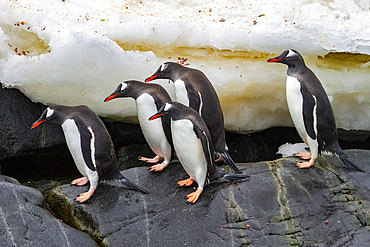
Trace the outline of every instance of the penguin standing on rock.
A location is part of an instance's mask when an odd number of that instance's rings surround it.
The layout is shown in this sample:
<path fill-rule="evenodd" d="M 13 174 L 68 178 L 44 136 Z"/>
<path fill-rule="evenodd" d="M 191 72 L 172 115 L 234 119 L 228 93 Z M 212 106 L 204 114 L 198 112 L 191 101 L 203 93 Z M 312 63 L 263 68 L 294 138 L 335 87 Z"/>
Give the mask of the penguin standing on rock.
<path fill-rule="evenodd" d="M 171 131 L 173 140 L 173 144 L 177 155 L 180 162 L 190 177 L 190 178 L 178 182 L 178 186 L 189 186 L 196 182 L 197 182 L 198 186 L 197 190 L 187 196 L 187 201 L 190 203 L 195 203 L 198 199 L 203 190 L 205 184 L 221 179 L 228 181 L 235 181 L 245 179 L 249 177 L 248 175 L 240 174 L 225 174 L 215 167 L 214 150 L 210 133 L 202 117 L 193 109 L 177 102 L 167 102 L 161 107 L 159 111 L 149 118 L 150 121 L 160 118 L 169 118 L 171 122 Z"/>
<path fill-rule="evenodd" d="M 151 166 L 150 171 L 161 171 L 171 162 L 172 146 L 171 148 L 172 143 L 169 120 L 165 119 L 161 119 L 161 121 L 149 121 L 148 118 L 158 111 L 162 105 L 163 105 L 167 102 L 172 101 L 166 90 L 161 86 L 157 84 L 150 84 L 132 80 L 119 84 L 115 91 L 104 100 L 107 102 L 115 98 L 126 97 L 131 97 L 135 99 L 138 115 L 139 123 L 146 141 L 152 150 L 157 156 L 153 158 L 139 157 L 139 160 L 149 163 L 156 163 L 163 159 L 162 163 Z"/>
<path fill-rule="evenodd" d="M 75 200 L 81 203 L 86 201 L 94 194 L 99 182 L 109 180 L 118 180 L 130 188 L 145 193 L 150 193 L 136 185 L 124 177 L 119 170 L 112 140 L 108 132 L 100 118 L 90 109 L 86 106 L 67 106 L 58 105 L 46 108 L 39 119 L 33 123 L 31 129 L 36 127 L 45 122 L 56 124 L 60 124 L 63 130 L 66 140 L 67 145 L 79 171 L 84 177 L 73 180 L 71 184 L 82 186 L 90 181 L 90 187 L 88 191 L 79 195 Z"/>
<path fill-rule="evenodd" d="M 277 57 L 268 60 L 268 62 L 276 62 L 288 65 L 286 87 L 287 101 L 290 114 L 294 124 L 300 136 L 310 149 L 311 153 L 300 153 L 296 155 L 304 159 L 309 159 L 309 161 L 296 164 L 300 168 L 308 168 L 313 166 L 319 154 L 334 154 L 344 166 L 360 171 L 364 171 L 349 159 L 340 147 L 338 143 L 338 136 L 333 111 L 327 95 L 322 85 L 319 80 L 315 75 L 306 65 L 301 55 L 296 50 L 286 50 Z"/>
<path fill-rule="evenodd" d="M 213 142 L 216 154 L 219 155 L 222 160 L 237 172 L 241 173 L 228 153 L 225 138 L 224 121 L 223 114 L 217 93 L 209 80 L 204 73 L 199 70 L 186 67 L 180 64 L 172 62 L 166 62 L 160 66 L 156 72 L 145 80 L 147 82 L 157 79 L 170 79 L 174 84 L 176 97 L 176 101 L 194 109 L 199 113 L 204 120 L 210 132 Z"/>

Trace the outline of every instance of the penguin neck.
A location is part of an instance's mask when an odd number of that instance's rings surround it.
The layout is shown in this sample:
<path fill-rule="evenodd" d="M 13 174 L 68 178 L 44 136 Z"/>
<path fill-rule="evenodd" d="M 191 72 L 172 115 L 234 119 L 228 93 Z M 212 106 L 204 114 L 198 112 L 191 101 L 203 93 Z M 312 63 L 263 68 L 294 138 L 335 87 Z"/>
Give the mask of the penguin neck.
<path fill-rule="evenodd" d="M 287 72 L 288 76 L 292 76 L 297 77 L 293 75 L 297 75 L 299 73 L 303 72 L 306 67 L 304 63 L 303 61 L 303 63 L 299 63 L 291 64 L 288 65 L 288 69 Z"/>
<path fill-rule="evenodd" d="M 176 72 L 172 73 L 172 74 L 169 79 L 173 82 L 174 82 L 179 79 L 182 79 L 182 73 Z"/>
<path fill-rule="evenodd" d="M 171 119 L 171 121 L 175 121 L 183 119 L 182 113 L 181 110 L 180 110 L 176 108 L 177 109 L 173 109 L 164 117 L 167 117 Z"/>
<path fill-rule="evenodd" d="M 136 100 L 138 100 L 136 99 L 148 91 L 146 89 L 139 85 L 135 85 L 135 87 L 132 87 L 130 91 L 130 92 L 127 93 L 127 97 L 130 97 Z"/>

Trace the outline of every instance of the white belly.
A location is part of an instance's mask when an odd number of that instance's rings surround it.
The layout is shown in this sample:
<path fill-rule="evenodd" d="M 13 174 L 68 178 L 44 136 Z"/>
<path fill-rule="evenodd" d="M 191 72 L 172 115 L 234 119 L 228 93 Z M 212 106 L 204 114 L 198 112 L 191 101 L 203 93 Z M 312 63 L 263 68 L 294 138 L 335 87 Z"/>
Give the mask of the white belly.
<path fill-rule="evenodd" d="M 98 177 L 97 170 L 93 171 L 88 168 L 84 160 L 81 147 L 81 141 L 80 136 L 77 125 L 76 125 L 75 121 L 71 119 L 68 119 L 61 125 L 65 136 L 66 142 L 72 156 L 77 167 L 77 168 L 82 175 L 88 177 L 91 181 L 93 177 Z M 92 157 L 93 164 L 95 164 L 95 157 Z"/>
<path fill-rule="evenodd" d="M 296 129 L 300 136 L 303 140 L 310 148 L 313 153 L 317 152 L 318 145 L 316 140 L 312 139 L 307 133 L 304 123 L 303 112 L 303 97 L 300 90 L 301 86 L 299 81 L 295 77 L 287 76 L 286 89 L 287 101 L 289 110 L 291 117 Z"/>
<path fill-rule="evenodd" d="M 176 152 L 180 162 L 190 177 L 197 181 L 199 188 L 203 189 L 204 184 L 206 179 L 207 169 L 207 163 L 204 155 L 202 146 L 201 142 L 197 137 L 193 130 L 193 126 L 190 120 L 183 119 L 175 121 L 171 120 L 171 128 L 174 146 Z"/>
<path fill-rule="evenodd" d="M 171 149 L 170 145 L 167 140 L 163 128 L 162 123 L 162 119 L 157 119 L 153 121 L 149 121 L 149 118 L 157 112 L 157 109 L 153 98 L 149 94 L 145 93 L 136 99 L 137 108 L 139 123 L 142 130 L 144 136 L 148 144 L 155 154 L 161 157 L 170 157 L 171 153 Z"/>
<path fill-rule="evenodd" d="M 179 79 L 175 81 L 174 82 L 176 98 L 176 101 L 181 103 L 187 106 L 189 106 L 189 101 L 187 92 L 184 81 L 180 79 Z"/>

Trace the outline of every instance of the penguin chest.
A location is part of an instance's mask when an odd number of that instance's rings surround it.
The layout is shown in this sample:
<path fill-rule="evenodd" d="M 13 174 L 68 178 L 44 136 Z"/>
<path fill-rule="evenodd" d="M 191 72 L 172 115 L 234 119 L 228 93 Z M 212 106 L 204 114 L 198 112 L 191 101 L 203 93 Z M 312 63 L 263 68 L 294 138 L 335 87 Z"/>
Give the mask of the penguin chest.
<path fill-rule="evenodd" d="M 157 155 L 161 154 L 163 158 L 162 150 L 170 148 L 170 145 L 167 140 L 165 133 L 163 129 L 162 121 L 160 118 L 153 121 L 149 121 L 150 117 L 157 112 L 157 108 L 154 99 L 150 94 L 144 93 L 136 99 L 136 101 L 139 123 L 141 128 L 144 136 L 150 147 Z"/>
<path fill-rule="evenodd" d="M 190 177 L 191 177 L 197 181 L 199 185 L 204 183 L 206 178 L 207 170 L 207 165 L 204 152 L 203 151 L 202 144 L 200 140 L 196 135 L 193 129 L 194 129 L 193 123 L 190 120 L 184 119 L 181 120 L 171 121 L 171 128 L 173 140 L 174 147 L 180 162 Z"/>
<path fill-rule="evenodd" d="M 287 101 L 290 114 L 293 122 L 297 130 L 297 131 L 305 143 L 309 145 L 311 147 L 310 143 L 315 142 L 308 134 L 305 127 L 304 119 L 303 100 L 303 96 L 301 92 L 301 85 L 299 81 L 294 77 L 288 76 L 287 78 L 286 89 Z"/>
<path fill-rule="evenodd" d="M 66 142 L 77 168 L 82 175 L 88 177 L 91 181 L 91 176 L 98 176 L 96 170 L 94 171 L 90 170 L 87 165 L 83 157 L 82 147 L 81 142 L 81 136 L 77 125 L 74 120 L 70 119 L 68 119 L 61 125 L 65 136 Z M 92 155 L 91 159 L 95 166 L 94 147 L 89 155 Z M 94 138 L 90 139 L 92 140 L 88 140 L 89 143 L 94 142 Z"/>
<path fill-rule="evenodd" d="M 176 97 L 176 101 L 181 103 L 187 106 L 189 106 L 189 101 L 188 94 L 187 90 L 185 86 L 185 82 L 183 80 L 179 79 L 178 78 L 175 82 L 174 80 L 175 91 Z"/>

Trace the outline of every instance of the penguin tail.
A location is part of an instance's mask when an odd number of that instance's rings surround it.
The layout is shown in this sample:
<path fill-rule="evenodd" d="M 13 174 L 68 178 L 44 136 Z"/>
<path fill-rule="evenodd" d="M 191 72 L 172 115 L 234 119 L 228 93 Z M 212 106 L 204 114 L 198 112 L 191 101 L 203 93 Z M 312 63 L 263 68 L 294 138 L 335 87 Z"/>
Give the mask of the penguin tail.
<path fill-rule="evenodd" d="M 347 167 L 348 168 L 356 170 L 362 172 L 364 172 L 364 170 L 363 170 L 354 163 L 341 149 L 340 151 L 336 152 L 335 151 L 335 156 L 337 157 L 341 164 Z"/>
<path fill-rule="evenodd" d="M 142 188 L 132 182 L 126 178 L 121 174 L 119 174 L 117 178 L 117 180 L 131 189 L 142 192 L 142 193 L 146 194 L 150 193 L 149 191 Z"/>
<path fill-rule="evenodd" d="M 249 175 L 243 174 L 226 174 L 222 177 L 222 181 L 226 182 L 230 182 L 243 181 L 247 180 L 251 177 Z"/>
<path fill-rule="evenodd" d="M 222 177 L 225 179 L 232 181 L 240 180 L 249 179 L 250 177 L 249 175 L 243 174 L 226 174 Z"/>
<path fill-rule="evenodd" d="M 219 156 L 223 162 L 224 162 L 228 165 L 236 172 L 240 174 L 242 174 L 242 171 L 238 168 L 234 162 L 231 157 L 226 150 L 223 152 L 218 152 L 217 155 L 219 155 Z"/>

